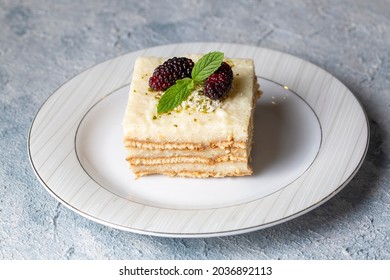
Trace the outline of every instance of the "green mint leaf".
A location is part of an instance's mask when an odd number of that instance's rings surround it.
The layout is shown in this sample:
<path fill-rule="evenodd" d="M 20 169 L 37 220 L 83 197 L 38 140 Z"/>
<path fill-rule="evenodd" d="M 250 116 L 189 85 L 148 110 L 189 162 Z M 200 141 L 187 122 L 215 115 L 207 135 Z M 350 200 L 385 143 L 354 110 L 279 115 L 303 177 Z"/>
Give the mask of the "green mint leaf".
<path fill-rule="evenodd" d="M 161 114 L 172 110 L 178 106 L 182 103 L 182 101 L 186 100 L 189 95 L 194 87 L 194 81 L 188 77 L 183 79 L 177 80 L 175 84 L 167 89 L 161 97 L 157 106 L 157 110 L 158 114 Z"/>
<path fill-rule="evenodd" d="M 195 83 L 196 82 L 201 82 L 206 79 L 206 78 L 212 74 L 220 67 L 224 57 L 224 54 L 221 52 L 210 52 L 205 55 L 196 62 L 192 70 L 191 76 Z"/>

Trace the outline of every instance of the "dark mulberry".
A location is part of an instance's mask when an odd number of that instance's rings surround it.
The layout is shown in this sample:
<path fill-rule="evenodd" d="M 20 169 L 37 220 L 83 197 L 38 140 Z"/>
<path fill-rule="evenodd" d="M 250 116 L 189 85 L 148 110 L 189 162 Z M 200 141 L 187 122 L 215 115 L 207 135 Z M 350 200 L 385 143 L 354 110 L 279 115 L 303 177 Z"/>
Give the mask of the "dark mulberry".
<path fill-rule="evenodd" d="M 167 89 L 171 86 L 174 85 L 177 80 L 182 79 L 187 77 L 191 77 L 191 73 L 194 66 L 194 62 L 191 59 L 183 57 L 173 57 L 164 62 L 163 64 L 158 66 L 154 71 L 152 75 L 149 80 L 149 86 L 154 90 L 159 91 L 163 91 Z"/>
<path fill-rule="evenodd" d="M 217 100 L 222 98 L 228 94 L 232 87 L 233 79 L 233 73 L 230 65 L 225 62 L 222 62 L 221 66 L 211 75 L 206 79 L 204 86 L 204 95 L 214 100 Z"/>

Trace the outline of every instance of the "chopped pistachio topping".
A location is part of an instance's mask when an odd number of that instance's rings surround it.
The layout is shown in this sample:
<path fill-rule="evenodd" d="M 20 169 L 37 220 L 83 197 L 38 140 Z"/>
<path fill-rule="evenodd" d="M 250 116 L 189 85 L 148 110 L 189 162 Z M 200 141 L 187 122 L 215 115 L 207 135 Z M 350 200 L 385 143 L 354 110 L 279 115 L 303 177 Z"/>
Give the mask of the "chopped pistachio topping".
<path fill-rule="evenodd" d="M 185 110 L 191 112 L 200 112 L 207 113 L 214 112 L 216 109 L 221 107 L 222 102 L 219 100 L 213 100 L 207 97 L 203 93 L 203 84 L 197 84 L 194 89 L 187 99 L 183 101 L 180 105 L 175 108 L 174 111 L 179 112 Z M 162 97 L 163 92 L 158 92 L 154 97 L 157 101 Z M 170 113 L 167 114 L 170 115 Z"/>
<path fill-rule="evenodd" d="M 219 100 L 213 100 L 207 97 L 203 94 L 203 86 L 201 85 L 197 85 L 188 98 L 181 103 L 178 107 L 173 110 L 178 111 L 185 110 L 190 111 L 194 111 L 206 113 L 214 112 L 215 110 L 221 106 L 221 101 Z"/>

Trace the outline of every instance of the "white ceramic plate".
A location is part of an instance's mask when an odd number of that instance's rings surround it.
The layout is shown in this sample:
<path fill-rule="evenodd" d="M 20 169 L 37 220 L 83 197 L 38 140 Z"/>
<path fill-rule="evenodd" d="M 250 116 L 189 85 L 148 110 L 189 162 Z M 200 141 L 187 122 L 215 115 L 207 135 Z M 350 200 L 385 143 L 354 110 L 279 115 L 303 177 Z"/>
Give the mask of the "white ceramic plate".
<path fill-rule="evenodd" d="M 177 237 L 199 237 L 229 235 L 253 231 L 292 219 L 318 206 L 333 196 L 345 186 L 355 174 L 363 161 L 368 147 L 369 129 L 366 114 L 353 94 L 338 80 L 317 66 L 296 57 L 272 50 L 249 46 L 219 43 L 189 43 L 162 46 L 130 53 L 99 64 L 74 77 L 52 94 L 39 110 L 31 127 L 28 145 L 31 163 L 39 179 L 49 192 L 62 203 L 83 216 L 103 224 L 124 230 L 153 235 Z M 215 50 L 222 51 L 226 57 L 253 58 L 263 95 L 258 104 L 255 116 L 255 141 L 253 155 L 254 175 L 245 177 L 201 179 L 173 178 L 158 175 L 145 177 L 135 180 L 125 160 L 121 127 L 134 61 L 139 55 L 151 55 L 168 57 L 196 53 L 204 53 Z"/>

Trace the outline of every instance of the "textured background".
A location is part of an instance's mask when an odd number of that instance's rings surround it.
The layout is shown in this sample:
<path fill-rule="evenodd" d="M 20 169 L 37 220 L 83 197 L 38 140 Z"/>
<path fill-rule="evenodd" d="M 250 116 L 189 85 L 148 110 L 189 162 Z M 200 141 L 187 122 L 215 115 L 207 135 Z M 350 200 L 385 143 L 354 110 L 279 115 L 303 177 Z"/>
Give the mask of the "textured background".
<path fill-rule="evenodd" d="M 213 1 L 203 0 L 181 1 L 72 1 L 62 0 L 10 1 L 0 0 L 0 245 L 0 259 L 390 259 L 390 113 L 390 2 L 385 0 L 311 1 Z M 274 227 L 243 235 L 208 239 L 179 239 L 152 237 L 119 231 L 88 220 L 72 212 L 59 203 L 43 188 L 35 177 L 28 160 L 27 147 L 28 132 L 33 118 L 40 106 L 58 86 L 83 70 L 107 59 L 129 52 L 158 45 L 192 41 L 224 42 L 239 43 L 270 48 L 290 53 L 319 65 L 345 83 L 363 104 L 369 117 L 371 132 L 370 147 L 365 161 L 355 177 L 343 191 L 322 206 L 301 217 Z"/>

